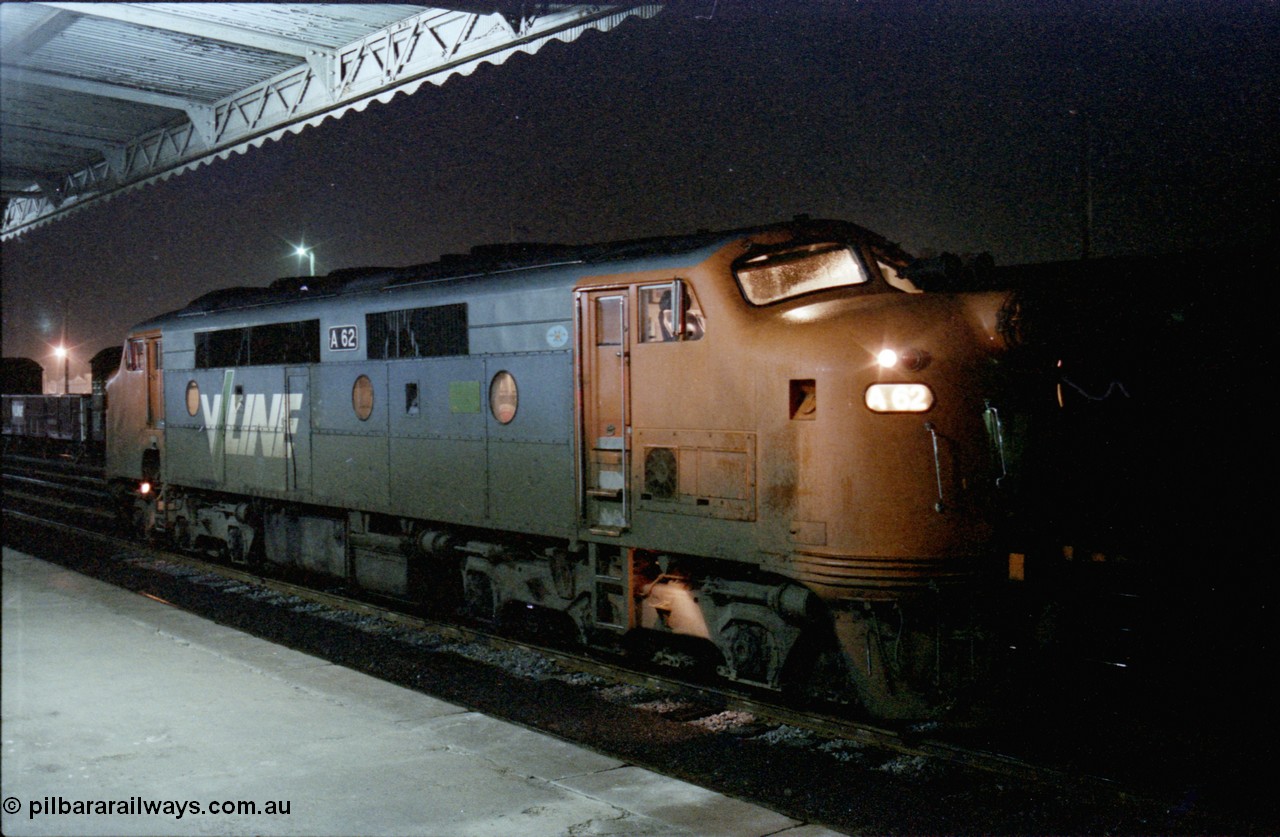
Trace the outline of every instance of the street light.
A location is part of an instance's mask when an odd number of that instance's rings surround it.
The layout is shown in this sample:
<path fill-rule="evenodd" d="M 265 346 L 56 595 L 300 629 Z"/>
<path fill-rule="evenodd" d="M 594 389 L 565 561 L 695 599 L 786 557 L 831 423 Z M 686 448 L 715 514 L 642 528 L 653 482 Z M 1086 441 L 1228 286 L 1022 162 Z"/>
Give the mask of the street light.
<path fill-rule="evenodd" d="M 57 345 L 54 350 L 55 357 L 61 360 L 63 364 L 64 374 L 64 394 L 69 394 L 69 352 L 65 345 Z"/>
<path fill-rule="evenodd" d="M 60 345 L 55 349 L 55 355 L 63 360 L 64 378 L 64 395 L 69 394 L 69 351 L 67 347 L 67 331 L 69 315 L 69 298 L 64 298 L 64 314 L 62 324 L 62 333 Z"/>
<path fill-rule="evenodd" d="M 315 277 L 315 263 L 314 248 L 308 248 L 298 244 L 295 249 L 295 254 L 301 259 L 305 257 L 309 257 L 309 275 Z"/>

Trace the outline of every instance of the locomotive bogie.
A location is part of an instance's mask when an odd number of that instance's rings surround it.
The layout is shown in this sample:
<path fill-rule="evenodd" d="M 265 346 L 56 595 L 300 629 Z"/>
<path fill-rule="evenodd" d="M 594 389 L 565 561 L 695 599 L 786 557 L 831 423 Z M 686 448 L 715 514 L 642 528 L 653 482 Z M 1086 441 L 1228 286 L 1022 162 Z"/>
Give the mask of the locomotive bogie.
<path fill-rule="evenodd" d="M 251 504 L 242 496 L 217 496 L 185 491 L 171 486 L 153 499 L 144 499 L 150 512 L 151 523 L 149 529 L 152 535 L 165 536 L 180 548 L 213 553 L 238 564 L 247 563 L 257 544 L 258 530 L 254 523 Z"/>

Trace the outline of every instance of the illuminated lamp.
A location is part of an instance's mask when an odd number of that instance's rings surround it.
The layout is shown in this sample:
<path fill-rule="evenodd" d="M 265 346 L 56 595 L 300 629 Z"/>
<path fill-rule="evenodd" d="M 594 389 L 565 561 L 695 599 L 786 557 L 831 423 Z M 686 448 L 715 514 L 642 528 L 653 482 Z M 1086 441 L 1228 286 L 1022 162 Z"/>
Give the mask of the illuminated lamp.
<path fill-rule="evenodd" d="M 918 349 L 910 348 L 899 351 L 889 348 L 884 348 L 876 356 L 878 365 L 884 369 L 900 368 L 910 371 L 919 371 L 926 367 L 931 359 L 928 353 Z"/>

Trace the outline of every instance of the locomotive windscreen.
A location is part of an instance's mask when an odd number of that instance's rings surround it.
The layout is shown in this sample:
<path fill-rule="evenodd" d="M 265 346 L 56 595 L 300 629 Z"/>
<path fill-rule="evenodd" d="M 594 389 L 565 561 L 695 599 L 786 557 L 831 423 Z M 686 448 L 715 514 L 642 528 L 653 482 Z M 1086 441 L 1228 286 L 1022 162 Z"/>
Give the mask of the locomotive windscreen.
<path fill-rule="evenodd" d="M 866 277 L 857 258 L 848 246 L 828 243 L 807 245 L 750 257 L 735 265 L 735 275 L 747 300 L 756 305 L 766 305 L 801 295 L 840 287 L 866 283 Z"/>

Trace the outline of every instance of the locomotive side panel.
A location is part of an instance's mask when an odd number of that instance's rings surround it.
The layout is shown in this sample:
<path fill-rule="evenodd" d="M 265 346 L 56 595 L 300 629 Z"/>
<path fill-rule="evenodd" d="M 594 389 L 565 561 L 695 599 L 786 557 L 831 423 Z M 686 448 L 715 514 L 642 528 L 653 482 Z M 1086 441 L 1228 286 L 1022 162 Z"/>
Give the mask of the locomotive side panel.
<path fill-rule="evenodd" d="M 573 396 L 571 355 L 561 351 L 487 356 L 485 361 L 487 442 L 488 505 L 490 526 L 514 531 L 567 537 L 572 534 L 574 523 L 574 491 L 572 437 Z"/>
<path fill-rule="evenodd" d="M 218 421 L 224 406 L 232 399 L 230 387 L 223 386 L 231 381 L 222 370 L 196 370 L 188 368 L 177 369 L 171 368 L 166 373 L 167 412 L 170 417 L 167 430 L 166 482 L 219 489 L 225 481 L 225 443 L 218 428 L 225 425 Z"/>
<path fill-rule="evenodd" d="M 221 410 L 222 372 L 213 370 L 196 370 L 193 336 L 189 330 L 166 328 L 164 383 L 166 423 L 166 454 L 163 466 L 165 482 L 186 480 L 207 487 L 219 486 L 224 478 L 223 459 L 212 454 L 213 441 L 205 429 L 205 416 L 216 405 Z M 130 407 L 118 403 L 119 399 L 113 390 L 108 417 L 113 417 L 117 411 Z M 123 372 L 128 366 L 128 357 L 121 368 Z"/>
<path fill-rule="evenodd" d="M 386 362 L 366 361 L 340 364 L 321 364 L 312 368 L 311 452 L 312 464 L 312 501 L 329 506 L 381 511 L 389 506 L 388 413 L 389 407 L 387 366 Z"/>
<path fill-rule="evenodd" d="M 165 480 L 173 484 L 269 497 L 293 496 L 308 485 L 309 462 L 303 412 L 309 408 L 309 391 L 305 370 L 279 366 L 248 366 L 232 368 L 177 368 L 177 364 L 193 353 L 170 352 L 171 363 L 165 374 L 168 455 L 165 464 Z M 191 340 L 190 332 L 167 331 L 169 343 Z"/>
<path fill-rule="evenodd" d="M 262 496 L 280 496 L 296 485 L 296 462 L 298 451 L 297 411 L 306 400 L 306 394 L 287 392 L 285 368 L 272 366 L 228 370 L 224 378 L 224 414 L 221 450 L 224 460 L 224 488 L 233 492 Z"/>
<path fill-rule="evenodd" d="M 389 377 L 394 398 L 406 399 L 392 410 L 390 449 L 391 511 L 402 516 L 472 525 L 484 525 L 486 512 L 485 429 L 481 391 L 483 359 L 471 357 L 425 359 L 392 363 Z M 409 384 L 415 384 L 418 394 L 417 413 L 411 400 Z"/>

